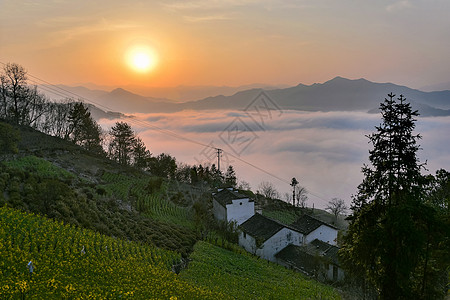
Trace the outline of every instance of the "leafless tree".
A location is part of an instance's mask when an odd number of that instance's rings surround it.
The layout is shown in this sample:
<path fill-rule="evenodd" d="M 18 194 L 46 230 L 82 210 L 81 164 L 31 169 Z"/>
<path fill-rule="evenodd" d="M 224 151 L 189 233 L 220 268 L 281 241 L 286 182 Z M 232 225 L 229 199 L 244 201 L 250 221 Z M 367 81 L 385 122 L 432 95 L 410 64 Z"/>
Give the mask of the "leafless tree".
<path fill-rule="evenodd" d="M 286 202 L 289 203 L 291 202 L 292 196 L 290 193 L 286 192 L 283 194 Z"/>
<path fill-rule="evenodd" d="M 335 215 L 335 218 L 337 222 L 338 215 L 346 211 L 347 207 L 343 199 L 337 198 L 333 198 L 332 200 L 328 202 L 328 207 L 327 205 L 326 210 L 328 210 L 333 214 Z"/>
<path fill-rule="evenodd" d="M 258 188 L 259 191 L 264 197 L 272 199 L 279 198 L 279 193 L 271 182 L 264 181 L 259 184 Z"/>
<path fill-rule="evenodd" d="M 243 190 L 251 190 L 251 187 L 249 183 L 243 180 L 239 180 L 238 183 L 238 189 Z"/>
<path fill-rule="evenodd" d="M 297 206 L 302 208 L 306 208 L 306 203 L 308 199 L 308 192 L 306 188 L 302 186 L 296 186 L 296 194 Z"/>
<path fill-rule="evenodd" d="M 27 71 L 20 65 L 13 63 L 9 63 L 4 66 L 2 75 L 0 73 L 0 118 L 7 119 L 17 124 L 31 126 L 35 126 L 37 121 L 44 113 L 47 107 L 47 100 L 43 94 L 39 94 L 36 87 L 28 86 L 27 81 Z"/>

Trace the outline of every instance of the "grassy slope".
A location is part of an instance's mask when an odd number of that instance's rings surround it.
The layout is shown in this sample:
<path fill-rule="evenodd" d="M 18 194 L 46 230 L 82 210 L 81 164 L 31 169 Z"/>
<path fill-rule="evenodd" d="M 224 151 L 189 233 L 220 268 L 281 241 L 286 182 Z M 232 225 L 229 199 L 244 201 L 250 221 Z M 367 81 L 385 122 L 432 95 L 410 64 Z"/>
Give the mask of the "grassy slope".
<path fill-rule="evenodd" d="M 4 190 L 0 197 L 0 202 L 26 211 L 48 214 L 42 211 L 40 202 L 47 191 L 41 188 L 46 186 L 52 188 L 56 180 L 60 189 L 68 191 L 62 197 L 58 197 L 51 205 L 49 216 L 54 219 L 116 237 L 153 244 L 185 254 L 189 252 L 197 237 L 192 229 L 193 224 L 188 212 L 189 204 L 182 200 L 182 206 L 161 202 L 163 196 L 166 202 L 170 200 L 170 188 L 161 193 L 148 195 L 145 188 L 146 175 L 130 168 L 125 168 L 101 157 L 93 156 L 80 148 L 59 139 L 47 136 L 26 128 L 22 132 L 22 141 L 20 145 L 20 154 L 9 163 L 0 164 L 0 190 Z M 302 276 L 261 260 L 257 260 L 245 254 L 241 255 L 200 242 L 192 256 L 194 260 L 189 269 L 180 276 L 191 284 L 185 287 L 197 296 L 182 297 L 182 299 L 203 298 L 233 298 L 244 299 L 255 298 L 268 299 L 272 298 L 279 299 L 280 295 L 287 295 L 285 299 L 326 297 L 332 299 L 340 296 L 330 288 L 306 279 Z M 64 263 L 71 262 L 65 258 L 60 259 L 48 258 L 37 262 L 38 268 L 42 271 L 42 261 L 49 261 L 56 266 L 39 285 L 28 281 L 23 263 L 32 258 L 26 244 L 24 249 L 1 247 L 3 258 L 16 256 L 20 258 L 9 262 L 17 274 L 7 273 L 8 287 L 15 293 L 31 290 L 31 284 L 44 290 L 54 284 L 50 275 L 66 272 L 64 280 L 56 281 L 60 295 L 67 295 L 72 288 L 81 292 L 91 290 L 99 295 L 118 295 L 118 290 L 111 291 L 111 285 L 123 286 L 119 293 L 134 292 L 145 289 L 144 285 L 151 283 L 165 285 L 153 278 L 143 276 L 139 287 L 134 287 L 127 278 L 136 278 L 131 274 L 135 269 L 145 273 L 149 268 L 139 269 L 130 261 L 122 260 L 113 275 L 103 270 L 100 263 L 100 269 L 94 272 L 107 277 L 118 276 L 102 284 L 100 277 L 88 277 L 84 280 L 70 274 Z M 171 273 L 159 274 L 168 280 L 178 292 L 184 288 L 184 284 L 178 283 L 178 277 Z M 80 243 L 74 251 L 68 244 L 62 247 L 61 253 L 78 252 Z M 141 213 L 135 210 L 138 205 L 143 205 L 147 208 Z M 169 299 L 169 294 L 161 294 L 153 297 Z M 6 264 L 0 261 L 0 266 L 3 273 Z M 58 240 L 61 231 L 52 233 Z M 245 283 L 246 290 L 241 288 L 241 282 Z M 192 188 L 185 186 L 185 190 L 192 192 Z M 103 244 L 98 245 L 93 248 L 101 249 Z M 220 277 L 212 276 L 214 270 Z M 94 288 L 98 281 L 100 288 Z M 188 197 L 194 200 L 195 194 Z M 38 156 L 29 159 L 29 155 Z M 81 273 L 80 268 L 74 267 Z"/>
<path fill-rule="evenodd" d="M 341 299 L 340 294 L 331 287 L 307 278 L 301 274 L 292 271 L 278 265 L 261 260 L 247 254 L 237 253 L 215 246 L 205 242 L 199 242 L 194 246 L 194 251 L 191 256 L 192 261 L 187 269 L 181 273 L 181 278 L 199 286 L 220 292 L 230 296 L 235 299 Z"/>
<path fill-rule="evenodd" d="M 218 292 L 213 292 L 207 288 L 200 288 L 191 283 L 179 279 L 177 275 L 168 270 L 174 261 L 181 256 L 174 252 L 160 249 L 150 246 L 104 236 L 89 230 L 81 229 L 66 225 L 42 217 L 24 213 L 3 206 L 0 210 L 0 293 L 4 298 L 51 299 L 71 298 L 84 299 L 126 298 L 149 299 L 217 299 L 226 297 Z M 28 273 L 27 264 L 31 260 L 35 267 L 32 277 Z M 84 246 L 85 252 L 81 253 Z"/>
<path fill-rule="evenodd" d="M 156 187 L 150 192 L 146 188 L 152 178 L 148 174 L 129 167 L 125 167 L 103 157 L 96 156 L 69 142 L 43 134 L 30 128 L 20 128 L 21 140 L 19 144 L 19 154 L 0 157 L 0 206 L 6 203 L 10 207 L 18 208 L 25 211 L 42 214 L 54 219 L 100 232 L 111 236 L 154 244 L 167 249 L 176 250 L 186 255 L 190 252 L 198 237 L 195 231 L 191 205 L 199 196 L 189 194 L 189 186 L 186 193 L 179 193 L 173 186 Z M 186 195 L 189 200 L 177 198 L 178 204 L 171 201 L 174 194 Z"/>

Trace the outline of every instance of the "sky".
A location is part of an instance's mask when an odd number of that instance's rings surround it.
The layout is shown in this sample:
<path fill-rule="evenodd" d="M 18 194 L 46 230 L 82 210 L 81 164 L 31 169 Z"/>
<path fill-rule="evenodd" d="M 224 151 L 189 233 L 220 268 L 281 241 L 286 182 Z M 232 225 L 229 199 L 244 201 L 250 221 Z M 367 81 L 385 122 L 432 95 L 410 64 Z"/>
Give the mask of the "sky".
<path fill-rule="evenodd" d="M 106 86 L 124 87 L 130 85 L 165 87 L 184 85 L 236 86 L 255 83 L 292 85 L 322 82 L 338 76 L 354 79 L 363 78 L 377 82 L 391 82 L 415 88 L 450 81 L 450 0 L 380 0 L 376 1 L 334 0 L 245 0 L 141 1 L 105 0 L 95 1 L 45 0 L 0 0 L 0 63 L 14 62 L 21 64 L 31 74 L 54 84 L 75 85 L 89 83 Z M 152 52 L 154 67 L 146 72 L 131 67 L 127 56 L 137 46 Z"/>
<path fill-rule="evenodd" d="M 64 0 L 0 0 L 0 63 L 14 62 L 24 66 L 29 71 L 31 83 L 38 83 L 37 78 L 53 84 L 117 87 L 236 86 L 252 84 L 289 85 L 321 83 L 338 76 L 353 79 L 363 78 L 376 82 L 389 82 L 414 88 L 450 82 L 450 0 L 444 0 L 261 0 L 127 1 L 119 0 L 78 1 Z M 266 128 L 253 128 L 246 132 L 252 142 L 238 149 L 238 157 L 288 181 L 295 176 L 310 192 L 310 203 L 323 208 L 332 197 L 342 198 L 349 204 L 358 184 L 362 181 L 361 167 L 368 159 L 369 144 L 366 137 L 380 121 L 380 115 L 351 112 L 315 112 L 283 111 L 282 115 L 269 120 Z M 237 147 L 230 142 L 228 129 L 238 120 L 248 125 L 249 115 L 230 111 L 185 111 L 169 114 L 134 114 L 137 118 L 201 143 L 190 143 L 150 129 L 138 122 L 130 123 L 154 155 L 164 152 L 175 156 L 178 162 L 193 164 L 215 163 L 215 158 L 203 145 L 213 145 L 233 154 Z M 449 139 L 450 118 L 419 118 L 416 130 L 423 135 L 419 157 L 428 161 L 429 174 L 440 168 L 450 170 Z M 289 185 L 232 158 L 224 157 L 223 168 L 232 163 L 240 179 L 247 181 L 255 192 L 261 181 L 273 181 L 280 193 L 290 192 Z M 101 120 L 104 129 L 111 128 L 116 120 Z"/>

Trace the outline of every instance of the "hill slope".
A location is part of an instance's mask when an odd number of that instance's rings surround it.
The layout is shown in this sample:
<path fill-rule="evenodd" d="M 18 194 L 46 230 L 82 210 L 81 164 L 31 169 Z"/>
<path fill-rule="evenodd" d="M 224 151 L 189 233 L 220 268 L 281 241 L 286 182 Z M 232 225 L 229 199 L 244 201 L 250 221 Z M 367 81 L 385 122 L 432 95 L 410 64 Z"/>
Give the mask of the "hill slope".
<path fill-rule="evenodd" d="M 0 289 L 2 296 L 7 297 L 34 299 L 53 298 L 81 298 L 88 297 L 94 299 L 117 298 L 158 299 L 310 299 L 315 298 L 340 299 L 340 295 L 332 288 L 308 279 L 301 275 L 274 264 L 268 263 L 245 254 L 240 254 L 220 248 L 202 241 L 196 245 L 190 266 L 179 275 L 170 272 L 170 267 L 181 257 L 177 253 L 101 235 L 92 231 L 61 224 L 42 217 L 23 213 L 3 206 L 0 210 Z M 27 268 L 30 260 L 35 268 L 31 276 Z"/>
<path fill-rule="evenodd" d="M 77 298 L 102 299 L 120 298 L 153 299 L 210 299 L 227 298 L 224 294 L 197 287 L 193 284 L 179 279 L 177 275 L 169 271 L 172 264 L 180 258 L 179 254 L 149 246 L 104 236 L 97 233 L 52 221 L 42 217 L 22 213 L 4 206 L 0 211 L 0 294 L 4 297 L 35 299 Z M 27 268 L 29 261 L 35 266 L 31 276 Z"/>
<path fill-rule="evenodd" d="M 180 194 L 178 185 L 172 187 L 169 182 L 151 176 L 145 173 L 129 167 L 125 167 L 103 157 L 96 156 L 69 142 L 43 134 L 29 128 L 21 128 L 21 141 L 19 145 L 19 154 L 15 156 L 6 156 L 0 164 L 0 206 L 6 205 L 26 211 L 41 214 L 66 223 L 94 230 L 107 235 L 153 244 L 168 249 L 178 251 L 184 255 L 189 253 L 198 237 L 194 227 L 192 208 L 188 202 L 183 207 L 170 200 L 177 195 L 177 200 L 183 204 L 185 194 Z M 185 195 L 194 201 L 201 197 L 201 193 Z"/>

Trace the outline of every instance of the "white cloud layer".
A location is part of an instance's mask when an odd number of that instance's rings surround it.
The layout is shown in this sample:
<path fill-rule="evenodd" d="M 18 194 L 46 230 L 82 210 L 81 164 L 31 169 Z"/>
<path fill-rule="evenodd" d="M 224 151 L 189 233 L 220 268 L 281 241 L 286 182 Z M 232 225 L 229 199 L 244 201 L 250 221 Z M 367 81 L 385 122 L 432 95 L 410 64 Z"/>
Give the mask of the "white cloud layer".
<path fill-rule="evenodd" d="M 375 131 L 374 127 L 381 122 L 379 114 L 369 114 L 358 112 L 313 112 L 285 111 L 279 116 L 274 114 L 271 118 L 266 118 L 263 125 L 255 123 L 256 117 L 252 118 L 243 112 L 227 111 L 185 111 L 177 113 L 138 114 L 135 119 L 125 119 L 146 143 L 148 149 L 155 154 L 166 152 L 176 157 L 178 161 L 190 164 L 207 163 L 216 163 L 214 152 L 203 145 L 208 145 L 223 149 L 225 153 L 222 163 L 223 170 L 229 162 L 234 166 L 240 179 L 248 181 L 254 191 L 261 181 L 272 181 L 281 193 L 290 192 L 290 186 L 232 157 L 238 154 L 240 158 L 288 181 L 295 176 L 310 192 L 309 206 L 324 207 L 327 201 L 334 197 L 342 198 L 350 205 L 351 195 L 356 193 L 357 186 L 363 179 L 360 171 L 363 163 L 368 163 L 368 151 L 371 147 L 365 135 Z M 450 137 L 447 132 L 450 127 L 450 116 L 437 118 L 418 118 L 416 132 L 423 136 L 419 143 L 423 149 L 418 154 L 422 162 L 428 161 L 428 172 L 432 173 L 441 168 L 450 170 Z M 114 121 L 101 120 L 104 127 L 112 126 Z M 158 130 L 151 126 L 169 130 L 170 132 Z M 184 139 L 173 137 L 173 132 Z M 198 142 L 202 145 L 187 141 L 186 139 Z"/>

